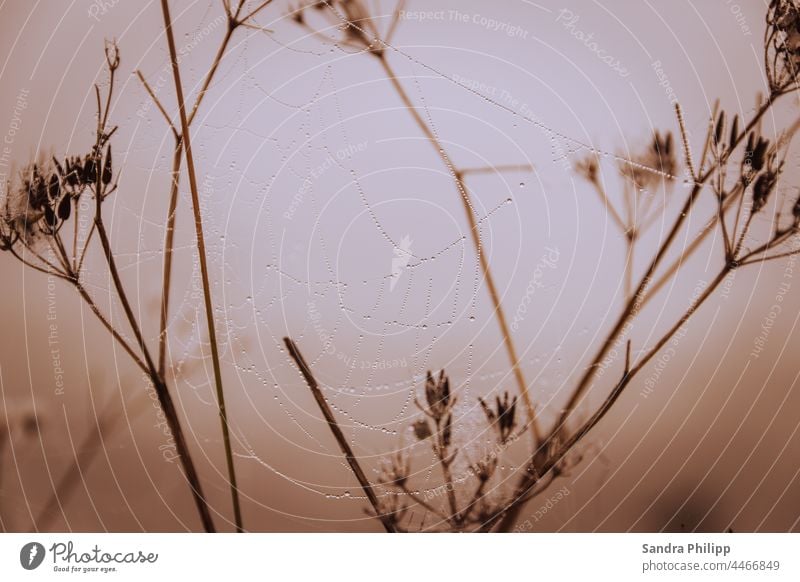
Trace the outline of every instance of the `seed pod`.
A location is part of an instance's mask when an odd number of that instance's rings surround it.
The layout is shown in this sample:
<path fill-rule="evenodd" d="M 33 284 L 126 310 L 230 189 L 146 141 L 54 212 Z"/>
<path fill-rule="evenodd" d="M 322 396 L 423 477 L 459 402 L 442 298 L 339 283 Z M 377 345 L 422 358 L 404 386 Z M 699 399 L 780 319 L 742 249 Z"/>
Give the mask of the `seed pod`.
<path fill-rule="evenodd" d="M 54 229 L 57 222 L 57 218 L 55 213 L 50 205 L 46 205 L 44 209 L 44 216 L 46 224 L 52 229 Z"/>
<path fill-rule="evenodd" d="M 58 160 L 53 155 L 52 160 L 57 169 L 58 173 L 60 177 L 64 177 L 64 171 Z"/>
<path fill-rule="evenodd" d="M 730 135 L 729 146 L 731 150 L 735 147 L 736 142 L 738 138 L 738 131 L 739 117 L 737 113 L 733 119 L 731 127 Z"/>
<path fill-rule="evenodd" d="M 66 171 L 66 175 L 65 180 L 68 186 L 72 187 L 76 186 L 79 180 L 78 173 L 71 160 L 68 157 L 65 161 Z"/>
<path fill-rule="evenodd" d="M 107 150 L 102 172 L 102 184 L 107 185 L 112 181 L 112 160 L 111 147 L 109 143 Z"/>
<path fill-rule="evenodd" d="M 753 188 L 753 202 L 752 211 L 754 214 L 758 212 L 766 205 L 767 201 L 777 182 L 777 175 L 771 171 L 766 171 L 758 177 Z"/>
<path fill-rule="evenodd" d="M 60 181 L 58 176 L 54 172 L 51 176 L 48 187 L 50 199 L 54 200 L 58 198 L 60 194 Z"/>
<path fill-rule="evenodd" d="M 65 195 L 61 200 L 58 205 L 57 213 L 59 218 L 63 221 L 68 220 L 70 216 L 71 210 L 71 198 L 69 195 Z"/>
<path fill-rule="evenodd" d="M 769 140 L 759 137 L 758 142 L 753 152 L 751 163 L 754 171 L 758 172 L 763 168 L 769 143 Z"/>
<path fill-rule="evenodd" d="M 37 174 L 36 179 L 36 198 L 39 204 L 46 204 L 47 199 L 49 191 L 48 185 L 45 181 L 41 176 Z"/>
<path fill-rule="evenodd" d="M 96 171 L 96 165 L 94 157 L 87 154 L 83 168 L 83 181 L 88 184 L 95 182 L 97 178 Z"/>
<path fill-rule="evenodd" d="M 725 122 L 725 113 L 723 109 L 719 115 L 715 130 L 714 139 L 715 144 L 720 144 L 724 130 Z"/>
<path fill-rule="evenodd" d="M 745 160 L 751 161 L 754 151 L 754 133 L 750 132 L 748 136 L 747 143 L 745 149 Z"/>

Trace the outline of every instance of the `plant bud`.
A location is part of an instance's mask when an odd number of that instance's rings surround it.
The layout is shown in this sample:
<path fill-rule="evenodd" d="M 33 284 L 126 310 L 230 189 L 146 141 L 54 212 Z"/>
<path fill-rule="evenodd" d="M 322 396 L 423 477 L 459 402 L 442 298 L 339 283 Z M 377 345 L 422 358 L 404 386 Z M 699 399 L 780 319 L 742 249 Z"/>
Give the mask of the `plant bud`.
<path fill-rule="evenodd" d="M 714 139 L 715 144 L 720 144 L 724 130 L 725 122 L 725 113 L 723 109 L 719 115 L 715 130 Z"/>
<path fill-rule="evenodd" d="M 60 181 L 58 175 L 52 173 L 49 183 L 48 187 L 49 193 L 49 197 L 53 200 L 57 199 L 60 194 Z"/>
<path fill-rule="evenodd" d="M 735 147 L 736 142 L 738 138 L 738 133 L 739 117 L 737 113 L 733 119 L 730 133 L 729 146 L 731 150 Z"/>
<path fill-rule="evenodd" d="M 71 199 L 69 195 L 65 195 L 61 200 L 58 205 L 57 213 L 59 218 L 63 221 L 68 220 L 70 216 L 71 210 Z"/>
<path fill-rule="evenodd" d="M 752 212 L 757 213 L 766 205 L 767 201 L 777 182 L 777 175 L 771 171 L 767 171 L 760 175 L 756 181 L 753 188 L 753 201 Z"/>

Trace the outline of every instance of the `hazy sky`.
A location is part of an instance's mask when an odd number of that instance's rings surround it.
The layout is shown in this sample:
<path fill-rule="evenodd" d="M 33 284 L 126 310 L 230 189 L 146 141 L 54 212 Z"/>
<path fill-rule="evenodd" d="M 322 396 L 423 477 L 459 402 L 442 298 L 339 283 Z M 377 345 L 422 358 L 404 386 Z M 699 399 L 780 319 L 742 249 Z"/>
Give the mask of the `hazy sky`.
<path fill-rule="evenodd" d="M 258 16 L 262 31 L 239 29 L 192 127 L 224 359 L 226 384 L 248 527 L 267 530 L 377 530 L 353 494 L 357 489 L 305 386 L 280 346 L 283 335 L 292 335 L 304 350 L 369 468 L 397 445 L 411 446 L 412 392 L 427 369 L 447 369 L 460 393 L 463 438 L 481 424 L 477 396 L 515 387 L 458 196 L 444 164 L 413 122 L 376 60 L 310 36 L 289 18 L 287 4 L 276 2 Z M 747 119 L 764 84 L 762 45 L 766 2 L 598 2 L 412 2 L 395 30 L 389 61 L 459 167 L 514 165 L 522 168 L 468 178 L 482 236 L 523 361 L 525 373 L 550 423 L 622 305 L 624 241 L 590 188 L 570 169 L 590 146 L 608 154 L 633 155 L 649 143 L 654 130 L 678 132 L 672 101 L 681 103 L 693 149 L 700 151 L 713 101 Z M 648 368 L 584 445 L 585 460 L 563 482 L 572 492 L 537 528 L 574 530 L 677 529 L 796 529 L 800 508 L 797 366 L 799 295 L 793 287 L 759 357 L 749 356 L 790 266 L 778 262 L 741 273 L 692 319 L 647 395 L 641 391 L 654 370 Z M 105 88 L 103 39 L 117 39 L 122 59 L 111 114 L 121 186 L 105 209 L 121 268 L 150 342 L 157 333 L 162 248 L 173 137 L 134 73 L 139 69 L 172 115 L 177 109 L 158 2 L 5 2 L 0 7 L 0 126 L 8 152 L 0 159 L 3 178 L 39 154 L 83 154 L 92 143 L 95 119 L 94 82 Z M 4 301 L 0 303 L 2 402 L 9 412 L 34 407 L 43 420 L 42 440 L 15 439 L 15 461 L 4 455 L 0 511 L 10 529 L 26 529 L 106 401 L 134 407 L 113 433 L 53 528 L 170 530 L 196 527 L 191 501 L 176 469 L 158 450 L 165 442 L 135 369 L 69 289 L 0 256 Z M 204 334 L 186 175 L 182 177 L 169 357 L 181 368 L 176 391 L 216 509 L 230 517 Z M 219 2 L 172 2 L 185 89 L 194 97 L 227 27 Z M 642 351 L 685 309 L 694 291 L 712 278 L 722 259 L 719 244 L 703 248 L 648 308 L 631 334 Z M 666 220 L 656 223 L 637 251 L 635 272 L 640 273 L 687 191 L 679 176 L 669 190 Z M 90 256 L 90 287 L 115 322 L 125 327 L 98 254 Z M 790 96 L 763 122 L 766 136 L 793 123 L 798 109 Z M 421 487 L 435 484 L 428 453 L 412 448 Z M 49 336 L 56 321 L 64 388 L 57 387 Z M 709 193 L 690 222 L 697 230 L 714 206 Z M 601 157 L 611 187 L 617 186 L 612 155 Z M 796 184 L 796 152 L 791 152 L 786 184 Z M 608 375 L 595 387 L 594 404 L 612 386 Z M 391 14 L 391 4 L 382 1 L 375 14 Z"/>

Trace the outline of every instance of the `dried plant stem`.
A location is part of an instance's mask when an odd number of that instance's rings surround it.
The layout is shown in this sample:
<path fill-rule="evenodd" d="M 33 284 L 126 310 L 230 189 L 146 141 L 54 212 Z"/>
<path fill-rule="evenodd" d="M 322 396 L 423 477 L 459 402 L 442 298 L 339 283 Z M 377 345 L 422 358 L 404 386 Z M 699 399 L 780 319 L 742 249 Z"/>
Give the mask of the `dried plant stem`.
<path fill-rule="evenodd" d="M 456 168 L 447 152 L 434 132 L 420 114 L 397 77 L 384 53 L 380 53 L 378 59 L 397 93 L 425 136 L 438 153 L 453 178 L 467 217 L 474 246 L 493 306 L 495 315 L 499 324 L 512 369 L 529 418 L 532 434 L 537 448 L 542 439 L 534 407 L 505 315 L 486 254 L 483 247 L 473 205 L 461 172 Z"/>
<path fill-rule="evenodd" d="M 420 505 L 427 511 L 435 515 L 445 522 L 449 521 L 449 518 L 440 511 L 423 499 L 420 499 L 418 493 L 409 489 L 405 483 L 398 486 L 403 492 L 414 500 L 414 502 Z"/>
<path fill-rule="evenodd" d="M 290 338 L 285 337 L 284 342 L 292 358 L 298 367 L 311 391 L 347 462 L 374 510 L 387 532 L 392 533 L 397 533 L 397 529 L 391 519 L 381 511 L 379 501 L 373 487 L 366 476 L 324 397 L 313 374 L 295 343 Z"/>
<path fill-rule="evenodd" d="M 165 108 L 140 71 L 136 70 L 136 74 L 168 125 L 175 139 L 168 210 L 164 250 L 164 260 L 162 282 L 162 299 L 159 338 L 159 372 L 164 376 L 166 364 L 167 331 L 169 308 L 169 298 L 171 283 L 175 225 L 183 151 L 183 141 L 179 131 L 175 127 Z M 265 1 L 261 7 L 243 19 L 237 20 L 245 1 L 239 1 L 235 14 L 231 14 L 225 7 L 229 18 L 229 25 L 217 51 L 188 117 L 188 125 L 191 125 L 227 50 L 235 30 L 272 0 Z"/>
<path fill-rule="evenodd" d="M 539 476 L 543 476 L 550 472 L 564 457 L 606 414 L 617 400 L 625 388 L 640 371 L 659 353 L 661 349 L 713 293 L 735 267 L 730 264 L 725 264 L 714 279 L 676 322 L 640 360 L 632 367 L 626 364 L 626 368 L 621 378 L 599 408 L 592 415 L 587 421 L 566 440 L 538 471 Z M 500 519 L 497 531 L 509 531 L 516 521 L 521 504 L 515 502 L 505 514 L 496 517 Z M 525 492 L 518 492 L 519 500 L 525 496 Z M 530 484 L 529 488 L 535 486 L 537 479 Z M 487 525 L 490 530 L 493 524 L 491 520 Z"/>
<path fill-rule="evenodd" d="M 567 420 L 591 384 L 599 366 L 612 347 L 618 340 L 629 321 L 639 313 L 645 296 L 645 292 L 662 260 L 673 243 L 685 220 L 698 198 L 705 184 L 719 165 L 726 162 L 731 153 L 757 124 L 774 103 L 778 95 L 773 95 L 762 103 L 750 121 L 725 154 L 714 160 L 706 171 L 695 179 L 687 199 L 667 235 L 657 250 L 631 297 L 595 356 L 574 389 L 560 418 L 549 434 L 542 448 L 546 450 L 555 448 L 556 452 L 547 455 L 544 462 L 536 466 L 537 454 L 532 455 L 532 470 L 522 475 L 512 501 L 505 510 L 499 529 L 506 532 L 514 524 L 526 499 L 526 495 L 537 483 L 604 415 L 633 376 L 627 369 L 623 377 L 598 411 L 571 436 L 563 438 Z M 680 321 L 685 322 L 728 274 L 733 267 L 727 263 L 721 274 Z M 635 368 L 637 372 L 657 352 L 653 351 Z M 492 522 L 488 527 L 493 527 L 498 522 Z"/>
<path fill-rule="evenodd" d="M 659 247 L 631 297 L 592 361 L 579 381 L 568 402 L 556 426 L 553 430 L 553 434 L 562 431 L 568 418 L 581 399 L 594 377 L 600 364 L 616 341 L 630 319 L 638 313 L 643 294 L 667 252 L 670 248 L 690 211 L 699 197 L 704 185 L 717 165 L 724 163 L 727 159 L 728 153 L 712 164 L 705 173 L 697 178 L 681 210 L 664 240 Z M 775 100 L 769 98 L 758 110 L 747 126 L 735 142 L 731 150 L 742 140 L 768 110 Z"/>
<path fill-rule="evenodd" d="M 208 332 L 215 378 L 215 385 L 227 464 L 229 483 L 237 532 L 242 532 L 243 528 L 241 511 L 226 410 L 213 310 L 199 197 L 188 123 L 172 24 L 167 0 L 161 0 L 161 4 L 168 44 L 181 124 L 181 131 L 184 148 L 192 198 L 194 218 L 203 289 Z"/>
<path fill-rule="evenodd" d="M 182 140 L 177 135 L 174 148 L 166 229 L 164 248 L 164 257 L 162 281 L 162 291 L 160 317 L 159 338 L 158 369 L 160 375 L 165 378 L 168 317 L 172 269 L 172 262 L 174 250 L 174 238 L 177 206 L 179 191 L 180 171 L 183 152 Z"/>
<path fill-rule="evenodd" d="M 72 281 L 76 289 L 92 311 L 105 328 L 111 333 L 113 338 L 119 343 L 137 365 L 144 373 L 149 374 L 149 370 L 146 365 L 133 349 L 115 328 L 111 324 L 99 308 L 82 284 L 78 282 Z"/>
<path fill-rule="evenodd" d="M 697 250 L 713 231 L 716 224 L 720 219 L 719 213 L 709 219 L 697 235 L 692 241 L 670 265 L 658 279 L 648 288 L 647 293 L 640 301 L 640 307 L 642 308 L 668 283 L 681 267 Z M 733 195 L 728 196 L 723 202 L 722 207 L 722 212 L 725 213 L 730 209 L 737 198 L 741 198 L 742 190 L 739 186 Z"/>
<path fill-rule="evenodd" d="M 445 442 L 443 434 L 443 429 L 437 421 L 435 438 L 439 441 L 435 448 L 435 453 L 441 468 L 451 516 L 448 520 L 457 528 L 460 527 L 460 512 L 458 508 L 455 492 L 455 487 L 450 467 L 454 457 L 449 454 L 449 447 Z"/>
<path fill-rule="evenodd" d="M 100 215 L 100 204 L 98 196 L 97 210 L 98 213 L 95 222 L 112 279 L 114 285 L 124 311 L 144 357 L 147 372 L 152 382 L 164 414 L 176 444 L 176 450 L 180 458 L 185 475 L 190 485 L 204 529 L 209 532 L 215 531 L 209 508 L 178 416 L 177 410 L 164 380 L 158 373 L 144 339 L 121 281 L 107 234 Z"/>

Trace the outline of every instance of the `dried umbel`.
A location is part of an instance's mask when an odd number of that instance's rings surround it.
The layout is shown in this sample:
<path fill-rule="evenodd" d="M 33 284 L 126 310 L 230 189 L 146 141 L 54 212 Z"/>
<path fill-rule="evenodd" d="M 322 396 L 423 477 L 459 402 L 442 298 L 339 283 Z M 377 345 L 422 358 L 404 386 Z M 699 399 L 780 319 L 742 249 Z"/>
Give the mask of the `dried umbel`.
<path fill-rule="evenodd" d="M 371 13 L 367 3 L 362 0 L 317 0 L 303 3 L 291 9 L 291 14 L 294 21 L 305 27 L 313 33 L 325 37 L 329 42 L 382 57 L 384 53 L 385 43 L 375 23 L 375 18 Z M 340 36 L 330 34 L 332 29 L 339 30 Z"/>
<path fill-rule="evenodd" d="M 3 250 L 10 250 L 19 245 L 34 245 L 41 238 L 57 231 L 62 221 L 69 217 L 70 207 L 69 197 L 62 193 L 61 181 L 52 165 L 45 162 L 33 162 L 19 173 L 18 179 L 7 184 L 7 190 L 3 195 L 2 221 L 0 221 L 0 239 Z"/>
<path fill-rule="evenodd" d="M 672 181 L 676 172 L 677 164 L 672 133 L 667 131 L 663 136 L 656 130 L 652 141 L 641 153 L 634 155 L 631 161 L 624 160 L 619 163 L 619 170 L 622 176 L 631 181 L 636 190 L 647 190 L 658 186 L 664 181 Z"/>
<path fill-rule="evenodd" d="M 767 26 L 765 34 L 765 68 L 770 89 L 773 95 L 779 95 L 791 90 L 797 86 L 798 74 L 800 70 L 800 8 L 795 0 L 771 0 L 766 19 Z"/>
<path fill-rule="evenodd" d="M 449 416 L 456 399 L 451 395 L 449 379 L 442 370 L 436 380 L 430 371 L 427 372 L 425 387 L 426 406 L 421 405 L 415 397 L 415 402 L 420 409 L 438 425 Z"/>
<path fill-rule="evenodd" d="M 509 392 L 504 392 L 502 400 L 498 395 L 495 400 L 495 409 L 491 408 L 482 398 L 478 399 L 489 424 L 497 433 L 499 442 L 504 445 L 512 439 L 516 425 L 516 414 L 517 396 L 511 398 Z"/>
<path fill-rule="evenodd" d="M 594 152 L 579 159 L 575 164 L 574 169 L 577 174 L 590 183 L 599 183 L 600 175 L 600 170 L 598 156 Z"/>
<path fill-rule="evenodd" d="M 76 254 L 84 255 L 85 249 L 77 249 L 77 230 L 73 231 L 74 245 L 66 245 L 61 236 L 62 227 L 72 218 L 77 222 L 76 214 L 80 199 L 85 193 L 101 202 L 116 190 L 110 143 L 106 143 L 111 134 L 104 133 L 96 146 L 87 154 L 80 156 L 68 156 L 60 163 L 55 157 L 30 163 L 7 185 L 7 191 L 3 193 L 0 223 L 0 250 L 9 251 L 44 270 L 71 279 L 77 279 L 81 262 Z M 51 252 L 56 252 L 59 260 L 48 258 Z M 67 247 L 72 247 L 73 253 L 71 257 Z M 101 143 L 106 146 L 102 154 Z"/>

